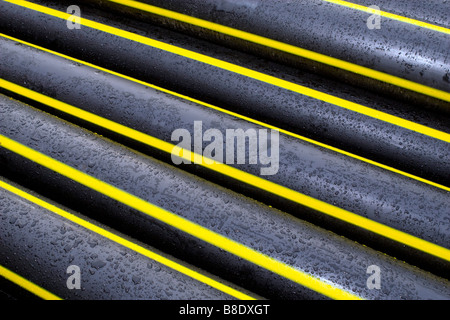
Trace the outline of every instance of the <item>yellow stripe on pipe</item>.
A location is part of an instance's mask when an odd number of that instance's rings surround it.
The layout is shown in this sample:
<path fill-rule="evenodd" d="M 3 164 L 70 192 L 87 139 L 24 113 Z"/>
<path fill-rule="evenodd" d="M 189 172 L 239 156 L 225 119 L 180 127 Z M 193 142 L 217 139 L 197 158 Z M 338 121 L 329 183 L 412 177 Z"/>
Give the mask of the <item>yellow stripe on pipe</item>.
<path fill-rule="evenodd" d="M 242 300 L 255 300 L 254 298 L 215 280 L 212 279 L 160 255 L 104 229 L 66 211 L 44 201 L 9 184 L 0 180 L 0 187 L 14 194 L 35 204 L 52 212 L 57 215 L 62 217 L 80 226 L 104 237 L 129 249 L 149 258 L 190 277 L 229 295 Z"/>
<path fill-rule="evenodd" d="M 178 55 L 238 74 L 316 99 L 371 117 L 386 122 L 438 139 L 448 142 L 450 142 L 450 135 L 441 131 L 425 126 L 343 99 L 312 89 L 253 70 L 230 63 L 156 40 L 152 39 L 120 29 L 99 23 L 88 19 L 80 18 L 80 24 L 97 30 L 140 43 L 168 52 Z M 333 61 L 339 64 L 341 68 L 350 67 L 354 69 L 354 72 L 377 78 L 381 80 L 395 80 L 397 86 L 407 87 L 411 90 L 426 94 L 450 102 L 450 93 L 439 90 L 373 70 L 362 67 L 340 60 L 325 56 L 322 56 L 322 62 L 329 64 Z M 3 0 L 23 7 L 65 20 L 70 18 L 70 14 L 25 1 L 11 0 Z M 318 55 L 317 53 L 309 52 L 313 55 Z M 296 48 L 296 49 L 305 51 L 304 49 Z"/>
<path fill-rule="evenodd" d="M 333 299 L 343 299 L 348 300 L 361 298 L 350 292 L 346 291 L 309 274 L 297 269 L 235 241 L 184 218 L 148 202 L 76 169 L 43 154 L 0 134 L 0 146 L 32 161 L 76 182 L 148 215 L 186 233 L 246 260 L 252 263 L 326 296 Z"/>
<path fill-rule="evenodd" d="M 47 300 L 62 300 L 62 299 L 37 285 L 19 275 L 0 265 L 0 276 L 1 276 L 28 291 L 32 293 L 42 299 Z"/>
<path fill-rule="evenodd" d="M 109 1 L 182 22 L 237 38 L 281 51 L 348 71 L 357 74 L 423 94 L 442 100 L 450 102 L 450 93 L 424 85 L 379 71 L 348 62 L 309 50 L 268 38 L 201 19 L 169 10 L 136 1 L 124 0 L 109 0 Z M 381 12 L 381 15 L 417 25 L 423 27 L 428 27 L 433 30 L 450 34 L 450 30 L 438 26 L 434 26 L 415 20 L 406 18 L 400 19 L 400 16 Z M 344 1 L 328 1 L 339 4 L 344 5 Z M 353 8 L 368 10 L 366 7 L 359 8 L 356 4 Z"/>
<path fill-rule="evenodd" d="M 284 134 L 295 138 L 318 146 L 367 163 L 421 182 L 450 192 L 450 187 L 448 187 L 403 171 L 357 155 L 340 149 L 314 140 L 257 120 L 251 118 L 204 102 L 151 84 L 95 65 L 39 46 L 33 44 L 1 33 L 0 36 L 52 54 L 87 66 L 122 78 L 157 90 L 203 106 L 244 120 L 270 129 L 277 130 Z M 7 81 L 0 78 L 0 87 L 15 93 L 32 99 L 38 102 L 45 103 L 40 99 L 43 97 L 38 94 L 31 94 L 32 91 Z M 50 106 L 55 108 L 55 106 Z M 58 110 L 65 111 L 60 109 Z"/>
<path fill-rule="evenodd" d="M 450 35 L 450 29 L 422 21 L 395 14 L 381 10 L 376 12 L 381 16 L 390 19 L 413 25 L 435 31 Z M 321 0 L 323 1 L 331 3 L 349 8 L 360 11 L 365 12 L 372 12 L 369 7 L 364 6 L 356 4 L 351 2 L 340 0 Z"/>
<path fill-rule="evenodd" d="M 205 161 L 203 156 L 177 146 L 120 124 L 46 96 L 0 79 L 0 87 L 10 87 L 12 91 L 18 92 L 27 97 L 34 100 L 93 124 L 119 134 L 167 153 L 172 153 L 176 147 L 178 149 L 177 155 L 192 162 L 198 162 L 201 166 L 270 193 L 321 212 L 325 214 L 375 233 L 387 238 L 446 260 L 450 262 L 450 250 L 371 220 L 293 190 L 232 167 L 222 163 Z M 200 159 L 200 161 L 195 161 L 195 159 Z"/>

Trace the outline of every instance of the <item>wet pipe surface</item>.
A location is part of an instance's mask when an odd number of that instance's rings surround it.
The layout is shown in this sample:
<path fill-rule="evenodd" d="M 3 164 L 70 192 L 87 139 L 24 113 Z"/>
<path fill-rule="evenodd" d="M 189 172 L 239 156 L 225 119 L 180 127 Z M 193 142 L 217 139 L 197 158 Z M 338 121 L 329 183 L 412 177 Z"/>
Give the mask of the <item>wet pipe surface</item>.
<path fill-rule="evenodd" d="M 352 42 L 344 41 L 359 24 L 347 23 L 333 46 L 327 39 L 329 28 L 303 30 L 305 43 L 289 37 L 293 30 L 286 27 L 298 14 L 274 3 L 270 11 L 262 1 L 207 1 L 202 8 L 194 1 L 178 2 L 138 1 L 80 1 L 75 9 L 66 1 L 0 1 L 0 91 L 0 144 L 1 292 L 8 298 L 34 296 L 45 299 L 144 299 L 151 300 L 296 299 L 450 299 L 449 270 L 449 168 L 448 87 L 441 81 L 448 69 L 448 52 L 440 50 L 450 43 L 447 28 L 431 18 L 424 27 L 419 18 L 382 25 L 384 56 L 370 49 L 375 41 L 352 36 Z M 301 15 L 329 25 L 340 11 L 358 21 L 371 15 L 344 1 L 314 1 Z M 409 47 L 397 49 L 396 29 L 401 27 L 411 44 L 422 38 L 429 42 L 418 58 Z M 283 46 L 308 55 L 285 61 L 280 50 Z M 405 63 L 429 70 L 419 78 L 404 69 Z M 357 85 L 360 77 L 380 82 L 371 89 Z M 307 38 L 323 32 L 319 45 L 307 46 Z M 260 24 L 265 15 L 277 15 L 272 24 Z M 396 61 L 390 58 L 391 50 L 401 53 Z M 76 8 L 81 8 L 81 19 L 75 19 Z M 371 37 L 377 37 L 377 30 L 367 29 Z M 392 96 L 392 87 L 398 85 L 398 94 Z M 422 87 L 421 97 L 411 92 Z M 396 80 L 386 87 L 382 80 Z M 368 71 L 352 77 L 355 70 Z"/>

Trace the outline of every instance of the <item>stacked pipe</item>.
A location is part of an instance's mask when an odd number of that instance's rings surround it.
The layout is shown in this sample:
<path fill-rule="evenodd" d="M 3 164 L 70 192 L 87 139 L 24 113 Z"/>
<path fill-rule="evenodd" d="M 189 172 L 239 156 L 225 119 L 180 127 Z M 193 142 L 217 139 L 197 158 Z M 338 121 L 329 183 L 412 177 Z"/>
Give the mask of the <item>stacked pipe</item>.
<path fill-rule="evenodd" d="M 449 179 L 450 161 L 448 62 L 449 29 L 436 17 L 425 22 L 414 11 L 409 19 L 383 20 L 381 29 L 361 29 L 361 39 L 354 35 L 359 23 L 368 13 L 345 1 L 317 1 L 286 4 L 274 1 L 205 1 L 78 1 L 82 13 L 78 28 L 68 28 L 74 15 L 66 11 L 73 1 L 1 1 L 0 5 L 0 113 L 1 239 L 0 262 L 3 277 L 31 291 L 33 282 L 49 296 L 67 299 L 330 299 L 449 299 L 450 242 Z M 239 151 L 228 153 L 240 140 L 226 139 L 230 131 L 244 133 L 243 145 L 259 147 L 257 160 L 248 149 L 237 162 Z M 83 290 L 69 290 L 66 269 L 75 264 L 82 271 Z M 382 287 L 370 287 L 367 271 L 374 266 L 381 271 Z M 299 19 L 311 21 L 308 28 L 287 28 Z M 328 30 L 337 24 L 344 30 L 331 40 Z M 420 40 L 420 57 L 408 48 Z M 380 54 L 375 39 L 391 51 Z M 11 286 L 4 284 L 6 296 L 15 296 Z M 279 50 L 282 43 L 294 51 Z M 306 57 L 292 54 L 307 51 Z M 383 10 L 382 19 L 391 19 Z M 319 22 L 326 28 L 313 28 Z M 404 42 L 407 49 L 397 47 Z"/>

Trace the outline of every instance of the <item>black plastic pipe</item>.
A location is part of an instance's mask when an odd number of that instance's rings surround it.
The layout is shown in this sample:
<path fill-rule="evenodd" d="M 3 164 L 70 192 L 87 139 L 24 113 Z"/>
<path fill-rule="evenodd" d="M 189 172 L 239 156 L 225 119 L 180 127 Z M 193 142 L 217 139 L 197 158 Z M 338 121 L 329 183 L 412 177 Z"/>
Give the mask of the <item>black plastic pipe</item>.
<path fill-rule="evenodd" d="M 142 255 L 137 252 L 55 213 L 0 186 L 0 266 L 4 267 L 62 299 L 107 300 L 213 300 L 234 299 L 234 297 L 167 266 L 162 263 Z M 28 191 L 1 178 L 2 183 L 36 197 Z M 145 249 L 160 256 L 160 253 L 146 246 Z M 85 222 L 89 223 L 84 217 L 77 215 Z M 194 269 L 184 264 L 184 268 Z M 57 207 L 70 214 L 66 209 Z"/>
<path fill-rule="evenodd" d="M 341 237 L 295 218 L 136 152 L 15 101 L 1 96 L 0 105 L 0 134 L 6 137 L 150 202 L 246 246 L 315 277 L 368 299 L 413 298 L 443 298 L 448 296 L 448 281 Z M 57 202 L 103 223 L 177 258 L 211 272 L 246 289 L 267 298 L 290 299 L 318 299 L 324 296 L 285 278 L 218 248 L 207 241 L 200 240 L 192 233 L 181 232 L 176 228 L 135 210 L 102 194 L 102 190 L 95 191 L 2 147 L 0 151 L 1 174 L 39 192 Z M 367 287 L 368 276 L 367 271 L 370 265 L 377 265 L 382 271 L 382 278 L 386 286 L 379 290 Z"/>
<path fill-rule="evenodd" d="M 450 11 L 450 3 L 445 0 L 434 0 L 430 2 L 426 2 L 418 0 L 412 0 L 405 2 L 401 1 L 383 0 L 377 0 L 376 2 L 369 0 L 351 0 L 350 3 L 352 3 L 368 7 L 375 4 L 380 7 L 381 10 L 394 14 L 429 23 L 447 28 L 450 28 L 450 21 L 446 13 Z"/>
<path fill-rule="evenodd" d="M 360 10 L 322 0 L 287 2 L 275 0 L 252 0 L 243 2 L 232 0 L 169 0 L 145 0 L 137 2 L 152 5 L 218 24 L 219 27 L 200 27 L 193 23 L 176 19 L 170 15 L 156 14 L 123 1 L 97 0 L 86 0 L 82 2 L 100 4 L 102 8 L 111 8 L 117 12 L 129 13 L 136 18 L 156 23 L 240 49 L 327 75 L 357 85 L 415 103 L 420 107 L 424 104 L 433 104 L 449 111 L 450 71 L 448 49 L 450 45 L 449 29 L 429 22 L 430 28 L 423 27 L 419 19 L 416 24 L 390 18 L 383 14 L 396 13 L 382 3 L 371 3 L 367 6 L 377 5 L 383 12 L 380 16 L 367 10 Z M 396 81 L 392 82 L 381 76 L 371 76 L 370 71 L 364 72 L 354 71 L 354 67 L 348 67 L 339 62 L 329 64 L 320 62 L 311 54 L 295 55 L 291 49 L 284 50 L 274 47 L 265 40 L 247 40 L 228 35 L 220 26 L 229 27 L 327 56 L 397 77 L 435 88 L 446 92 L 447 98 L 439 94 L 431 97 L 422 89 L 415 90 Z M 432 11 L 448 12 L 450 6 L 444 2 L 437 2 L 427 7 Z M 403 18 L 414 18 L 418 14 L 410 16 L 407 9 L 398 14 Z M 397 14 L 403 5 L 398 5 Z M 374 18 L 377 24 L 374 29 Z"/>

